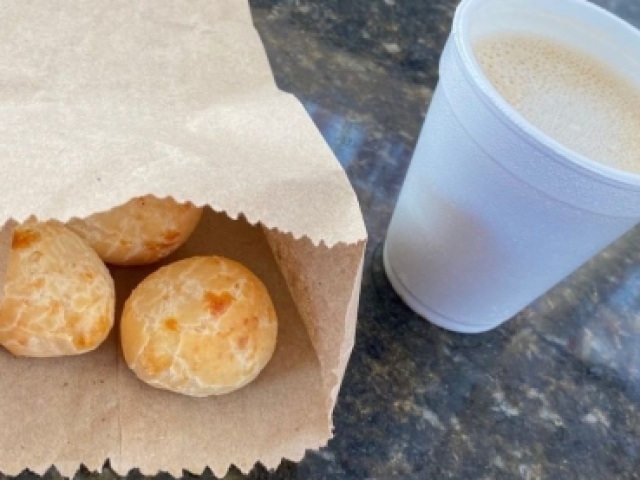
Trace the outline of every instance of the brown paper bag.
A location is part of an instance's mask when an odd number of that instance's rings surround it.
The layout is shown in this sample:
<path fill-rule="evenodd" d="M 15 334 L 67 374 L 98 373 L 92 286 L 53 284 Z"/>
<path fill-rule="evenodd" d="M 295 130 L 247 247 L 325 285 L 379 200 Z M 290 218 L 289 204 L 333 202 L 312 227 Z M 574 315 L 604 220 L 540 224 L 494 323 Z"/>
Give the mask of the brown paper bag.
<path fill-rule="evenodd" d="M 108 458 L 115 470 L 123 473 L 136 466 L 149 475 L 162 470 L 178 475 L 185 469 L 200 473 L 207 465 L 220 477 L 232 463 L 247 472 L 257 460 L 273 468 L 284 458 L 299 460 L 306 450 L 324 445 L 332 434 L 331 415 L 354 340 L 365 232 L 357 200 L 346 176 L 297 100 L 277 90 L 259 36 L 253 27 L 247 2 L 243 0 L 174 0 L 160 3 L 142 0 L 5 0 L 0 18 L 0 158 L 0 216 L 0 278 L 4 278 L 13 226 L 33 214 L 40 219 L 82 217 L 117 206 L 138 195 L 151 194 L 210 206 L 190 241 L 163 263 L 198 254 L 221 254 L 241 261 L 257 273 L 271 291 L 280 321 L 277 353 L 258 379 L 242 390 L 221 397 L 191 398 L 148 387 L 131 373 L 121 357 L 116 330 L 100 348 L 86 355 L 54 359 L 16 358 L 0 348 L 0 472 L 13 475 L 26 468 L 41 473 L 54 464 L 63 475 L 72 475 L 81 463 L 95 470 Z M 136 268 L 112 268 L 120 307 L 133 286 L 159 265 Z"/>

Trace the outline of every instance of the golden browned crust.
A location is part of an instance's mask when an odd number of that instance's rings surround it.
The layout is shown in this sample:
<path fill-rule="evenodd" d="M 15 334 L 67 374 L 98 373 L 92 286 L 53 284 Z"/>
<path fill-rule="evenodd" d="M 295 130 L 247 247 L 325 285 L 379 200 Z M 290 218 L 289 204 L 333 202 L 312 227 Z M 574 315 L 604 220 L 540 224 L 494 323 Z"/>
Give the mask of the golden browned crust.
<path fill-rule="evenodd" d="M 120 265 L 142 265 L 152 263 L 166 257 L 182 245 L 188 239 L 200 220 L 202 210 L 189 203 L 178 203 L 171 198 L 161 199 L 150 195 L 134 198 L 125 204 L 108 211 L 94 214 L 85 219 L 73 219 L 67 224 L 71 229 L 87 241 L 105 262 Z"/>
<path fill-rule="evenodd" d="M 277 333 L 277 320 L 275 310 L 266 288 L 254 274 L 241 264 L 222 257 L 210 256 L 182 260 L 160 269 L 145 279 L 133 292 L 125 304 L 121 324 L 121 340 L 125 360 L 140 379 L 154 386 L 193 396 L 217 395 L 233 391 L 252 381 L 270 360 L 275 348 Z"/>
<path fill-rule="evenodd" d="M 15 228 L 4 290 L 4 298 L 0 306 L 0 343 L 16 355 L 43 357 L 80 354 L 95 349 L 107 336 L 113 325 L 115 296 L 113 281 L 105 265 L 87 243 L 58 221 L 37 222 L 34 218 Z"/>

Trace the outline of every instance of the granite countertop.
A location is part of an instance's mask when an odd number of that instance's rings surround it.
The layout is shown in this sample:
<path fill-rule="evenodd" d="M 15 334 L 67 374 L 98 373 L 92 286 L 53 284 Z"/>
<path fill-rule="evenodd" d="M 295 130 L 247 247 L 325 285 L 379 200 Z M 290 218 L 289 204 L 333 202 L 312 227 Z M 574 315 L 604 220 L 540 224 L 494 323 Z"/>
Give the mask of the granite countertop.
<path fill-rule="evenodd" d="M 300 464 L 285 463 L 271 476 L 258 468 L 248 478 L 351 479 L 615 479 L 640 478 L 640 228 L 635 229 L 509 322 L 490 333 L 469 336 L 449 333 L 424 321 L 403 305 L 388 283 L 381 262 L 381 246 L 438 74 L 438 62 L 458 0 L 322 0 L 251 0 L 255 22 L 265 44 L 279 87 L 298 95 L 341 162 L 358 194 L 370 236 L 363 283 L 356 344 L 335 411 L 335 438 L 321 452 L 309 452 Z M 599 4 L 640 27 L 640 0 L 598 0 Z"/>
<path fill-rule="evenodd" d="M 458 0 L 250 0 L 253 14 L 280 87 L 298 96 L 343 165 L 359 197 L 370 236 L 364 274 L 356 344 L 334 414 L 335 438 L 321 451 L 308 453 L 299 465 L 285 461 L 274 473 L 257 466 L 246 478 L 232 469 L 226 479 L 503 479 L 640 479 L 640 226 L 635 229 L 499 329 L 480 335 L 459 335 L 434 327 L 409 310 L 394 293 L 382 269 L 381 246 L 437 78 L 438 62 Z M 597 0 L 600 4 L 640 27 L 640 0 Z M 108 469 L 99 474 L 80 470 L 78 478 L 115 478 Z M 40 478 L 25 471 L 19 480 Z M 133 470 L 127 477 L 135 480 L 141 475 Z M 200 476 L 212 480 L 210 471 Z M 185 478 L 201 477 L 185 473 Z"/>

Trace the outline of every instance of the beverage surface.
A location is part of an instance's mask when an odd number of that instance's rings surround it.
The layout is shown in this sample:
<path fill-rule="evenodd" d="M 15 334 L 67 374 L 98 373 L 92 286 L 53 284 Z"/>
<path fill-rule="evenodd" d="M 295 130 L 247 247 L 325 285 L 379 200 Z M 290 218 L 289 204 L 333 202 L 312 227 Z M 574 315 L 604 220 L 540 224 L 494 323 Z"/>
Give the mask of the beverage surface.
<path fill-rule="evenodd" d="M 474 46 L 475 56 L 487 78 L 507 102 L 534 126 L 565 146 L 593 160 L 617 169 L 640 174 L 640 87 L 633 84 L 603 62 L 588 54 L 545 37 L 528 34 L 504 33 L 480 39 Z"/>

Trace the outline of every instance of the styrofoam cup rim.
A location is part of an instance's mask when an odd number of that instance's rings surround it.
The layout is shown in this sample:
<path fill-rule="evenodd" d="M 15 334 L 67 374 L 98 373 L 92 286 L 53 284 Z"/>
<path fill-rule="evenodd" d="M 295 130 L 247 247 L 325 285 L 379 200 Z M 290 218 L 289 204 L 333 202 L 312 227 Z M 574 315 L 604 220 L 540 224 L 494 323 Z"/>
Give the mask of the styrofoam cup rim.
<path fill-rule="evenodd" d="M 537 148 L 547 150 L 549 157 L 582 174 L 597 178 L 601 181 L 614 183 L 618 188 L 640 190 L 640 175 L 610 167 L 589 158 L 565 146 L 530 123 L 505 100 L 501 97 L 482 71 L 473 53 L 468 27 L 473 20 L 473 11 L 487 0 L 463 0 L 456 10 L 451 34 L 468 78 L 481 96 L 484 102 L 524 139 L 534 144 Z M 640 45 L 640 32 L 620 18 L 589 2 L 581 0 L 562 0 L 565 8 L 569 6 L 579 14 L 579 10 L 586 10 L 601 16 L 603 23 L 608 22 L 612 28 L 621 29 L 628 35 L 637 37 L 637 45 Z M 536 0 L 535 8 L 544 9 L 548 1 Z"/>

